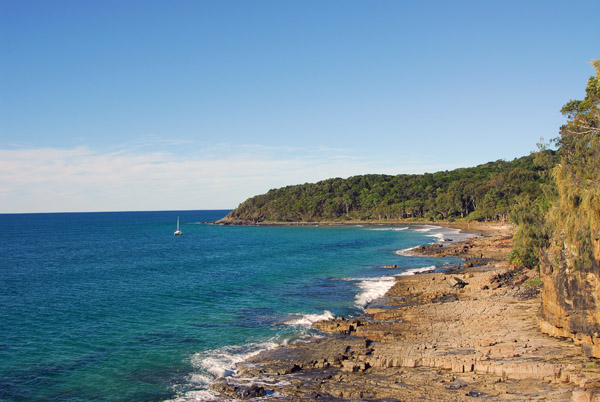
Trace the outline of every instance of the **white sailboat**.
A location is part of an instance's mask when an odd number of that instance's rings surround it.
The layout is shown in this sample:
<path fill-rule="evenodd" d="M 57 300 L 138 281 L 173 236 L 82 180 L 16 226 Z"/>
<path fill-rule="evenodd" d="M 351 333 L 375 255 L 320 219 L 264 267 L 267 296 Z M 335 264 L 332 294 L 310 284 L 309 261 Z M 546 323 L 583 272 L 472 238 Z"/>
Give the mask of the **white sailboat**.
<path fill-rule="evenodd" d="M 175 237 L 176 236 L 182 235 L 182 231 L 179 228 L 179 217 L 178 215 L 177 222 L 177 229 L 174 233 Z"/>

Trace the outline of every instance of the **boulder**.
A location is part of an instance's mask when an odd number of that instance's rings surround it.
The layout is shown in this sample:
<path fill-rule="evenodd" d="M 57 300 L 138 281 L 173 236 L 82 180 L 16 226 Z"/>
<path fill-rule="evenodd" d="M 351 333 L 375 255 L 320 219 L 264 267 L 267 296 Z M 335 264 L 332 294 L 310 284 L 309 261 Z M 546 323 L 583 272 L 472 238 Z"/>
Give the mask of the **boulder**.
<path fill-rule="evenodd" d="M 449 283 L 451 287 L 461 289 L 468 285 L 468 283 L 457 277 L 453 277 L 447 281 Z"/>

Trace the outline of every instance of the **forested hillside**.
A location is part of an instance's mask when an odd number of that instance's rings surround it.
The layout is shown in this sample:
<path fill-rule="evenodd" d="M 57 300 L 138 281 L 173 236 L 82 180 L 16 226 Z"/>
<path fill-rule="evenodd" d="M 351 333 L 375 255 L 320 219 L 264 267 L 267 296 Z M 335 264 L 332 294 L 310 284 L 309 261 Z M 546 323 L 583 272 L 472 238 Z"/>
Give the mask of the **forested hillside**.
<path fill-rule="evenodd" d="M 549 180 L 548 169 L 552 167 L 556 159 L 555 151 L 544 150 L 509 162 L 503 161 L 490 162 L 476 167 L 416 175 L 368 175 L 356 176 L 345 179 L 335 178 L 312 184 L 295 185 L 272 190 L 265 194 L 252 197 L 243 203 L 226 218 L 231 221 L 260 222 L 278 221 L 283 222 L 401 219 L 416 218 L 449 220 L 466 217 L 478 220 L 509 220 L 509 213 L 519 204 L 528 205 L 542 194 L 542 185 Z"/>

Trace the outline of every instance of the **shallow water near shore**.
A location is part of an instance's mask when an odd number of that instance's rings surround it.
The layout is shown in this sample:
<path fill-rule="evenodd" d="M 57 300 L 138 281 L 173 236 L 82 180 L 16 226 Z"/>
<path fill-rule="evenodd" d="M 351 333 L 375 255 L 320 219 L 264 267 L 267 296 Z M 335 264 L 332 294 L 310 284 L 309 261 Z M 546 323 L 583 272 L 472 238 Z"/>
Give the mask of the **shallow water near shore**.
<path fill-rule="evenodd" d="M 316 320 L 341 315 L 358 315 L 366 304 L 383 295 L 393 283 L 393 276 L 440 268 L 454 260 L 407 256 L 397 251 L 448 238 L 459 240 L 465 237 L 455 230 L 423 225 L 380 226 L 268 227 L 204 225 L 197 222 L 218 220 L 229 211 L 168 211 L 146 212 L 0 215 L 0 398 L 3 402 L 34 400 L 56 401 L 189 400 L 202 396 L 214 377 L 231 374 L 235 363 L 266 348 L 315 336 L 309 324 Z M 173 236 L 178 215 L 184 236 Z M 396 264 L 397 269 L 379 268 Z"/>

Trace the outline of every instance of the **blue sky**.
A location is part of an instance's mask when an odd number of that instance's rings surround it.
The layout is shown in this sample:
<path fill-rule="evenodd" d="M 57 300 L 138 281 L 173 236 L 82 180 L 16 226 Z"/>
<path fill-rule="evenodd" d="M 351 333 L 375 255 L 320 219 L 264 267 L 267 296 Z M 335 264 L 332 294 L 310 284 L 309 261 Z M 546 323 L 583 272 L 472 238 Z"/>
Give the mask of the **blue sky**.
<path fill-rule="evenodd" d="M 248 197 L 281 186 L 368 173 L 419 173 L 465 167 L 500 159 L 510 160 L 533 151 L 541 138 L 554 138 L 564 120 L 558 110 L 570 99 L 582 99 L 587 78 L 594 72 L 588 61 L 600 57 L 599 1 L 514 1 L 228 1 L 0 1 L 0 212 L 94 211 L 234 208 Z"/>

